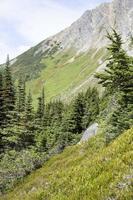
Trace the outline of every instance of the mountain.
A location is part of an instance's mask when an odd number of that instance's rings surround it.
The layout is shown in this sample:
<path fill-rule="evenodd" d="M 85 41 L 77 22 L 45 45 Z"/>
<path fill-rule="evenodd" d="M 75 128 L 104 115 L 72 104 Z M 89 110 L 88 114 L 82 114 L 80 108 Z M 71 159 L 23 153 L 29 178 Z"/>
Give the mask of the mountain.
<path fill-rule="evenodd" d="M 91 10 L 87 10 L 82 16 L 81 18 L 74 23 L 68 28 L 56 35 L 41 43 L 41 46 L 40 51 L 46 51 L 46 49 L 50 47 L 47 44 L 48 40 L 52 45 L 55 41 L 56 42 L 60 44 L 61 49 L 66 49 L 73 48 L 80 52 L 93 48 L 100 48 L 106 44 L 105 38 L 106 30 L 108 30 L 112 27 L 115 27 L 123 36 L 123 38 L 127 38 L 129 36 L 133 33 L 133 1 L 131 0 L 115 0 L 111 3 L 104 3 L 95 9 Z"/>
<path fill-rule="evenodd" d="M 10 66 L 14 76 L 11 76 L 8 64 L 1 74 L 0 79 L 0 159 L 0 199 L 5 200 L 69 200 L 133 200 L 132 188 L 133 184 L 133 146 L 132 93 L 132 70 L 133 56 L 127 56 L 127 54 L 122 48 L 122 44 L 129 54 L 133 54 L 132 49 L 133 42 L 132 29 L 132 21 L 133 3 L 128 0 L 114 0 L 112 3 L 104 4 L 90 11 L 86 11 L 82 17 L 68 28 L 56 35 L 47 39 L 10 62 Z M 43 86 L 45 84 L 45 95 L 43 90 L 41 95 L 38 99 L 38 107 L 34 111 L 32 101 L 32 97 L 30 92 L 26 95 L 25 89 L 31 90 L 34 96 L 34 108 L 36 104 L 36 100 Z M 106 31 L 113 32 L 112 37 L 109 37 L 111 43 L 107 52 L 108 41 L 106 36 Z M 78 95 L 68 105 L 64 103 L 71 100 L 78 92 L 87 89 L 87 91 Z M 60 98 L 64 101 L 55 101 L 46 103 L 44 96 L 48 102 L 51 99 Z M 98 71 L 104 71 L 107 65 L 106 73 L 99 73 L 96 80 L 94 74 Z M 101 92 L 104 86 L 106 90 L 103 96 L 99 99 L 99 92 Z M 26 88 L 23 81 L 18 81 L 19 76 L 26 80 Z M 15 84 L 19 83 L 18 87 L 12 84 L 12 77 L 16 80 Z M 101 88 L 97 83 L 98 77 L 101 81 Z M 94 85 L 99 87 L 99 91 L 96 88 L 87 88 Z M 121 42 L 121 38 L 117 32 L 121 33 L 124 43 Z M 112 31 L 112 25 L 118 32 Z"/>
<path fill-rule="evenodd" d="M 48 38 L 26 52 L 14 59 L 11 63 L 12 71 L 15 77 L 18 78 L 18 76 L 26 77 L 27 83 L 27 88 L 31 90 L 34 96 L 34 100 L 39 94 L 44 84 L 45 86 L 45 91 L 47 99 L 48 100 L 52 98 L 61 98 L 67 101 L 74 95 L 79 91 L 88 87 L 88 85 L 95 85 L 96 81 L 93 76 L 96 70 L 104 70 L 105 66 L 107 53 L 105 47 L 108 41 L 105 36 L 107 31 L 111 31 L 111 27 L 115 28 L 122 36 L 125 41 L 129 40 L 130 45 L 130 38 L 133 34 L 133 0 L 115 0 L 110 3 L 104 3 L 92 10 L 88 10 L 75 22 L 69 27 L 52 37 Z M 128 46 L 124 46 L 129 53 L 133 53 Z"/>
<path fill-rule="evenodd" d="M 131 165 L 132 167 L 132 160 L 133 152 L 132 150 L 133 132 L 132 128 L 123 134 L 114 141 L 107 146 L 105 144 L 102 135 L 98 135 L 87 143 L 66 148 L 64 152 L 52 158 L 40 169 L 28 176 L 24 181 L 19 183 L 14 190 L 10 192 L 4 197 L 3 195 L 2 200 L 22 200 L 20 199 L 29 200 L 41 200 L 45 199 L 52 200 L 82 200 L 114 200 L 132 200 L 132 178 L 133 180 Z"/>

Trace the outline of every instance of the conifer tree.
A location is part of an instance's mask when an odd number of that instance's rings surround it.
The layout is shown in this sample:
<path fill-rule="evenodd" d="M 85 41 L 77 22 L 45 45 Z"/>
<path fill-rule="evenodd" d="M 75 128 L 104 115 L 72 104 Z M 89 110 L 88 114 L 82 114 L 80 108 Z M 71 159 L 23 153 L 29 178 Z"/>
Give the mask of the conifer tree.
<path fill-rule="evenodd" d="M 116 103 L 115 108 L 112 114 L 111 115 L 108 128 L 106 131 L 107 141 L 108 142 L 113 139 L 125 130 L 125 129 L 130 128 L 131 124 L 131 118 L 132 116 L 130 111 L 129 108 L 132 109 L 131 101 L 133 96 L 132 91 L 132 79 L 133 75 L 132 68 L 133 64 L 131 60 L 132 60 L 126 53 L 123 49 L 122 46 L 122 40 L 120 35 L 114 30 L 113 29 L 113 33 L 111 36 L 108 32 L 107 38 L 111 41 L 110 47 L 109 45 L 108 50 L 110 53 L 110 57 L 105 72 L 103 73 L 96 74 L 96 78 L 100 79 L 99 83 L 101 83 L 106 89 L 111 94 L 112 94 L 113 98 L 116 98 Z M 126 123 L 126 126 L 124 121 L 127 121 L 126 118 L 128 119 L 129 123 Z"/>
<path fill-rule="evenodd" d="M 40 97 L 38 97 L 38 105 L 36 114 L 35 119 L 36 123 L 36 127 L 38 127 L 40 131 L 41 129 L 42 131 L 42 129 L 44 125 L 44 121 L 45 107 L 45 100 L 44 91 L 44 87 L 42 90 L 42 93 Z"/>
<path fill-rule="evenodd" d="M 63 123 L 63 132 L 70 132 L 75 134 L 77 133 L 81 133 L 82 131 L 82 120 L 84 113 L 84 98 L 83 93 L 80 93 L 68 108 L 64 116 Z"/>
<path fill-rule="evenodd" d="M 96 74 L 96 78 L 100 79 L 99 83 L 103 85 L 105 87 L 111 92 L 109 93 L 118 92 L 123 92 L 131 86 L 129 83 L 129 82 L 131 79 L 131 68 L 129 60 L 129 58 L 124 50 L 123 50 L 122 46 L 123 42 L 122 44 L 121 34 L 120 36 L 114 29 L 112 34 L 111 36 L 108 32 L 107 37 L 111 42 L 110 46 L 107 48 L 110 54 L 109 62 L 108 63 L 106 69 L 104 73 L 98 73 Z"/>
<path fill-rule="evenodd" d="M 44 118 L 45 108 L 45 99 L 44 88 L 43 86 L 42 93 L 42 112 Z"/>
<path fill-rule="evenodd" d="M 96 120 L 96 118 L 99 113 L 99 96 L 98 92 L 96 88 L 88 88 L 88 89 L 85 94 L 84 101 L 84 114 L 82 119 L 82 123 L 83 129 L 89 128 L 88 127 L 91 122 L 97 121 Z"/>
<path fill-rule="evenodd" d="M 3 80 L 3 76 L 1 72 L 0 73 L 0 128 L 2 128 L 4 121 L 5 117 L 4 106 L 4 91 Z"/>
<path fill-rule="evenodd" d="M 19 79 L 18 86 L 18 98 L 17 96 L 18 100 L 17 98 L 17 104 L 18 108 L 17 108 L 19 113 L 26 111 L 25 110 L 25 103 L 26 99 L 25 86 L 25 81 L 22 81 L 22 79 Z"/>
<path fill-rule="evenodd" d="M 27 97 L 26 105 L 25 114 L 26 112 L 25 117 L 26 122 L 31 121 L 32 122 L 34 117 L 32 116 L 34 116 L 33 113 L 32 100 L 32 96 L 30 90 L 29 93 Z"/>
<path fill-rule="evenodd" d="M 64 109 L 64 105 L 63 104 L 60 100 L 56 100 L 56 101 L 51 102 L 47 105 L 46 110 L 46 117 L 45 117 L 47 120 L 47 125 L 49 126 L 54 124 L 54 123 L 58 124 L 58 123 L 60 124 L 62 120 L 62 114 Z"/>
<path fill-rule="evenodd" d="M 36 114 L 35 118 L 35 122 L 36 128 L 38 131 L 41 131 L 43 127 L 43 115 L 42 102 L 42 97 L 38 97 L 38 105 Z"/>
<path fill-rule="evenodd" d="M 82 119 L 84 115 L 84 97 L 83 93 L 79 93 L 74 102 L 73 107 L 73 118 L 75 122 L 75 132 L 77 133 L 81 133 L 83 129 L 82 126 Z"/>
<path fill-rule="evenodd" d="M 4 90 L 3 85 L 3 77 L 1 71 L 0 73 L 0 155 L 2 153 L 4 146 L 2 139 L 3 136 L 2 131 L 4 130 L 2 130 L 4 123 L 5 116 L 4 107 L 4 92 L 3 88 Z"/>
<path fill-rule="evenodd" d="M 25 106 L 24 117 L 23 116 L 24 122 L 24 127 L 23 131 L 21 135 L 21 140 L 23 144 L 23 146 L 28 147 L 26 146 L 33 145 L 34 143 L 34 135 L 35 129 L 34 120 L 34 116 L 32 104 L 32 97 L 30 92 L 30 90 L 26 100 Z"/>
<path fill-rule="evenodd" d="M 18 82 L 18 85 L 16 95 L 17 93 L 16 98 L 16 104 L 15 108 L 16 114 L 16 122 L 18 126 L 19 132 L 22 132 L 25 126 L 25 110 L 26 98 L 25 85 L 25 81 L 21 80 L 23 79 L 21 77 Z"/>
<path fill-rule="evenodd" d="M 12 117 L 15 106 L 15 91 L 13 83 L 10 69 L 9 65 L 10 61 L 9 60 L 9 56 L 7 56 L 6 66 L 5 69 L 4 84 L 4 108 L 6 117 L 5 121 L 5 125 L 8 125 L 6 124 L 10 125 L 13 118 L 14 117 Z"/>

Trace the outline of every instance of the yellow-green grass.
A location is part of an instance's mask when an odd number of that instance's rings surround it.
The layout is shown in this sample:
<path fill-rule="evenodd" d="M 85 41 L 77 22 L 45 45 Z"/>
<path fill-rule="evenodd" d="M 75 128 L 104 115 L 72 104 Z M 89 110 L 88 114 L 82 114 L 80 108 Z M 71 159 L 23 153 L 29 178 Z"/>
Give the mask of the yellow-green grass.
<path fill-rule="evenodd" d="M 47 102 L 48 101 L 57 97 L 58 96 L 65 94 L 67 97 L 66 91 L 69 91 L 81 84 L 83 81 L 93 73 L 94 73 L 96 69 L 99 65 L 99 60 L 104 54 L 104 49 L 100 49 L 99 51 L 94 50 L 88 51 L 90 52 L 79 54 L 81 55 L 74 56 L 74 54 L 70 49 L 70 52 L 64 52 L 57 54 L 52 57 L 44 58 L 41 62 L 47 66 L 40 72 L 38 79 L 33 79 L 28 82 L 27 83 L 27 90 L 31 90 L 33 94 L 34 104 L 36 105 L 38 95 L 39 95 L 43 86 L 45 87 L 45 93 Z M 95 53 L 95 56 L 92 55 Z"/>
<path fill-rule="evenodd" d="M 40 169 L 30 175 L 22 182 L 18 184 L 15 189 L 6 196 L 1 198 L 4 200 L 106 200 L 110 199 L 119 200 L 132 200 L 133 198 L 133 133 L 133 128 L 124 133 L 108 146 L 105 145 L 104 138 L 102 135 L 98 135 L 90 140 L 89 142 L 71 147 L 66 148 L 64 152 L 52 158 Z"/>

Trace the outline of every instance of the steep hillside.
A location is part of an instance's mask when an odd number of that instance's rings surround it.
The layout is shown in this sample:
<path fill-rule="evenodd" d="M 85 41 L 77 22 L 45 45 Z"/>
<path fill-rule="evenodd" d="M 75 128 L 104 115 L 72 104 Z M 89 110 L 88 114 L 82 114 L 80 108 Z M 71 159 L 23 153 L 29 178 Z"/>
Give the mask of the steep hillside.
<path fill-rule="evenodd" d="M 133 169 L 133 129 L 130 129 L 123 134 L 112 143 L 108 146 L 105 146 L 104 140 L 102 135 L 98 135 L 94 138 L 91 139 L 88 143 L 67 148 L 63 153 L 54 157 L 47 162 L 44 167 L 38 170 L 32 174 L 28 177 L 10 193 L 6 196 L 1 198 L 4 200 L 41 200 L 45 199 L 50 200 L 117 200 L 133 200 Z"/>
<path fill-rule="evenodd" d="M 41 71 L 38 78 L 29 80 L 27 83 L 27 89 L 31 89 L 32 93 L 34 94 L 34 98 L 37 99 L 36 97 L 38 96 L 38 91 L 43 87 L 41 86 L 45 85 L 45 91 L 47 99 L 48 100 L 57 97 L 67 101 L 74 96 L 76 92 L 86 88 L 88 88 L 88 83 L 89 83 L 88 79 L 91 78 L 100 62 L 103 63 L 105 59 L 104 56 L 104 49 L 100 49 L 99 51 L 94 50 L 75 56 L 70 52 L 61 53 L 58 55 L 51 57 L 42 59 L 42 63 L 47 67 L 45 69 Z M 94 60 L 93 53 L 95 54 L 95 58 Z M 93 82 L 92 85 L 94 84 Z"/>
<path fill-rule="evenodd" d="M 110 3 L 106 3 L 101 5 L 95 9 L 86 11 L 81 17 L 69 27 L 56 35 L 45 40 L 36 46 L 32 48 L 12 61 L 11 64 L 12 70 L 15 77 L 18 78 L 19 76 L 26 77 L 28 88 L 32 88 L 31 89 L 35 97 L 39 95 L 40 91 L 45 83 L 46 97 L 49 99 L 61 96 L 65 100 L 67 95 L 67 100 L 80 90 L 93 81 L 95 85 L 95 81 L 93 75 L 97 68 L 100 70 L 104 68 L 104 63 L 106 56 L 105 46 L 107 42 L 105 35 L 106 35 L 106 30 L 110 30 L 110 27 L 115 27 L 122 35 L 125 40 L 129 39 L 133 33 L 133 0 L 115 0 Z M 129 50 L 127 46 L 124 47 Z"/>

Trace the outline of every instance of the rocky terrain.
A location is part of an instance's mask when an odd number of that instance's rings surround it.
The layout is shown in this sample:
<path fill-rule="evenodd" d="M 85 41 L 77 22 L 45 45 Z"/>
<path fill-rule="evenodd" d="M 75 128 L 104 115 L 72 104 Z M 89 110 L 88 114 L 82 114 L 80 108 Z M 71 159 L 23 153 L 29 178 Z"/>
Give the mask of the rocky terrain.
<path fill-rule="evenodd" d="M 131 37 L 133 34 L 133 0 L 114 0 L 110 3 L 104 3 L 92 10 L 88 10 L 75 22 L 69 27 L 57 34 L 52 37 L 46 39 L 37 45 L 21 55 L 14 59 L 11 63 L 12 71 L 15 78 L 18 78 L 19 76 L 26 77 L 27 84 L 28 88 L 32 91 L 34 100 L 38 96 L 44 84 L 45 84 L 45 90 L 47 99 L 60 98 L 64 100 L 70 99 L 76 94 L 83 89 L 87 88 L 89 84 L 93 86 L 97 84 L 94 78 L 95 71 L 100 71 L 105 69 L 106 57 L 106 47 L 108 41 L 106 37 L 106 33 L 107 31 L 111 32 L 111 28 L 115 28 L 122 36 L 124 43 L 124 47 L 128 52 L 129 54 L 133 54 L 132 50 L 130 49 Z"/>
<path fill-rule="evenodd" d="M 117 29 L 122 35 L 124 39 L 126 39 L 130 37 L 133 33 L 133 1 L 131 0 L 115 0 L 111 2 L 113 3 L 104 3 L 99 6 L 95 9 L 91 10 L 87 10 L 81 17 L 68 28 L 64 30 L 58 34 L 48 39 L 41 43 L 41 46 L 40 51 L 45 51 L 48 47 L 48 41 L 50 45 L 56 42 L 61 45 L 59 46 L 64 49 L 74 48 L 78 51 L 85 51 L 92 47 L 95 48 L 100 48 L 105 45 L 107 41 L 105 37 L 106 31 L 109 31 L 111 27 Z"/>
<path fill-rule="evenodd" d="M 80 144 L 87 141 L 92 137 L 96 135 L 98 131 L 98 123 L 94 123 L 84 132 L 79 144 Z"/>

